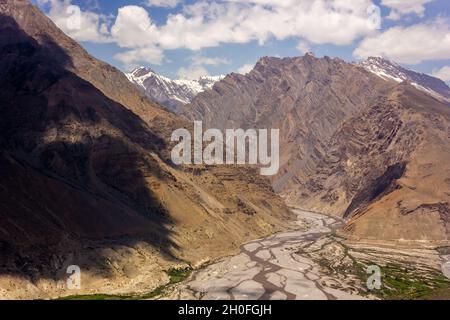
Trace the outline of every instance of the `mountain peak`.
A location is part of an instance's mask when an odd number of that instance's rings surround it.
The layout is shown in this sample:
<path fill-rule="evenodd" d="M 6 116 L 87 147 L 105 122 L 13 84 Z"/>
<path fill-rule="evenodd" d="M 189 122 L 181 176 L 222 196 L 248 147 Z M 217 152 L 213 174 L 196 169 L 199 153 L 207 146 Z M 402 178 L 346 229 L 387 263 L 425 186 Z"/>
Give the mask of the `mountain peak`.
<path fill-rule="evenodd" d="M 357 64 L 361 67 L 385 80 L 392 81 L 399 83 L 409 83 L 418 89 L 429 94 L 442 101 L 450 102 L 450 89 L 445 82 L 437 78 L 421 73 L 407 69 L 396 63 L 382 57 L 371 56 L 368 59 Z"/>
<path fill-rule="evenodd" d="M 384 68 L 396 69 L 404 71 L 408 71 L 399 64 L 387 58 L 379 56 L 369 56 L 366 61 L 362 62 L 364 65 L 364 63 L 372 65 L 376 65 L 381 67 Z"/>
<path fill-rule="evenodd" d="M 130 74 L 134 75 L 136 77 L 140 77 L 146 75 L 150 73 L 156 73 L 151 69 L 150 68 L 143 66 L 139 66 L 141 67 L 137 67 L 130 72 Z"/>
<path fill-rule="evenodd" d="M 397 63 L 393 62 L 387 58 L 380 56 L 369 56 L 367 59 L 367 61 L 383 63 L 383 62 L 386 63 L 398 65 Z"/>
<path fill-rule="evenodd" d="M 160 75 L 151 69 L 146 67 L 140 67 L 135 69 L 131 72 L 126 74 L 128 79 L 145 93 L 148 97 L 169 109 L 169 110 L 176 111 L 184 105 L 189 103 L 199 93 L 212 88 L 216 82 L 220 81 L 226 77 L 224 75 L 214 76 L 202 76 L 198 79 L 191 80 L 183 79 L 174 80 L 164 76 Z"/>

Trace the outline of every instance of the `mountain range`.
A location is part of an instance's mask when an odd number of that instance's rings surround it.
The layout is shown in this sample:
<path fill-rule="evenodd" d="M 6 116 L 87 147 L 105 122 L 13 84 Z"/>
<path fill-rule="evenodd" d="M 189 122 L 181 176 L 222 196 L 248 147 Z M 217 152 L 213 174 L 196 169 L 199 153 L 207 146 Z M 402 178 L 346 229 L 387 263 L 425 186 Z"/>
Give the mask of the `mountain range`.
<path fill-rule="evenodd" d="M 200 93 L 181 112 L 190 120 L 203 120 L 205 128 L 269 128 L 280 129 L 280 173 L 272 179 L 273 188 L 291 205 L 314 211 L 331 213 L 347 219 L 346 237 L 369 240 L 418 243 L 425 240 L 448 245 L 450 234 L 450 163 L 450 105 L 442 98 L 449 89 L 439 81 L 425 76 L 415 82 L 392 80 L 367 63 L 355 64 L 329 57 L 319 58 L 307 53 L 304 57 L 290 58 L 263 57 L 248 75 L 231 74 L 216 84 L 213 89 Z M 383 62 L 384 66 L 393 65 L 385 61 L 372 58 L 367 61 Z M 411 77 L 416 74 L 400 70 Z M 391 75 L 397 71 L 391 69 Z"/>
<path fill-rule="evenodd" d="M 203 76 L 196 80 L 172 80 L 156 73 L 151 69 L 143 67 L 135 68 L 132 72 L 126 74 L 129 80 L 133 83 L 146 95 L 152 100 L 164 106 L 170 110 L 176 112 L 184 105 L 189 103 L 199 93 L 212 88 L 216 82 L 221 80 L 226 76 Z"/>
<path fill-rule="evenodd" d="M 194 81 L 170 80 L 146 68 L 139 68 L 127 75 L 90 55 L 27 0 L 0 0 L 0 298 L 54 298 L 68 294 L 62 285 L 68 265 L 79 265 L 83 271 L 83 288 L 78 294 L 147 292 L 171 281 L 166 271 L 175 268 L 194 268 L 237 251 L 243 243 L 285 229 L 294 218 L 288 206 L 340 216 L 347 224 L 337 234 L 349 240 L 396 245 L 450 246 L 450 119 L 449 88 L 442 81 L 404 68 L 381 58 L 371 58 L 361 63 L 349 63 L 337 58 L 317 58 L 311 54 L 290 58 L 263 57 L 259 60 L 252 71 L 245 75 L 235 73 L 219 78 L 202 78 Z M 205 128 L 280 129 L 280 172 L 269 180 L 259 175 L 258 168 L 247 166 L 175 166 L 170 159 L 172 131 L 182 128 L 192 130 L 192 120 L 202 120 Z"/>
<path fill-rule="evenodd" d="M 175 112 L 179 112 L 182 107 L 192 101 L 196 95 L 204 91 L 212 89 L 214 84 L 224 79 L 225 75 L 217 76 L 205 76 L 201 77 L 197 80 L 172 80 L 164 76 L 158 74 L 154 71 L 145 67 L 139 67 L 130 72 L 125 74 L 129 80 L 133 83 L 152 100 Z M 407 69 L 395 63 L 380 57 L 369 57 L 368 59 L 354 64 L 361 67 L 387 81 L 394 81 L 398 83 L 406 82 L 444 102 L 450 102 L 450 89 L 444 81 L 432 76 Z"/>

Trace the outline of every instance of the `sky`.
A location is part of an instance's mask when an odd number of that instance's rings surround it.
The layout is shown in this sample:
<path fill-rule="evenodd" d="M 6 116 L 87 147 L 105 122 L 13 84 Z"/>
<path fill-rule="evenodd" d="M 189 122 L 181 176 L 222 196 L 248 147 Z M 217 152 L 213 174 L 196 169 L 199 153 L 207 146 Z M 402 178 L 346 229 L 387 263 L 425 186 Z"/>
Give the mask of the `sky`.
<path fill-rule="evenodd" d="M 338 57 L 350 62 L 364 59 L 370 56 L 381 56 L 411 69 L 436 76 L 450 84 L 450 0 L 198 0 L 33 0 L 63 31 L 76 40 L 92 55 L 113 65 L 126 72 L 138 66 L 146 66 L 165 76 L 172 78 L 195 79 L 202 75 L 216 75 L 234 72 L 247 73 L 260 58 L 265 56 L 290 57 L 312 52 L 318 57 L 327 56 Z"/>

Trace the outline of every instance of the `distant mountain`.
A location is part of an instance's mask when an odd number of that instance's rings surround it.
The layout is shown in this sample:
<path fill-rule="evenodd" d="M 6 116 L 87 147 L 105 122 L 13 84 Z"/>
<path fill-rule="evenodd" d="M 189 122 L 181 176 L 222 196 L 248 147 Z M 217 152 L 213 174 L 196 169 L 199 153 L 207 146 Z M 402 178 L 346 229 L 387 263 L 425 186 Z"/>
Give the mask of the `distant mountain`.
<path fill-rule="evenodd" d="M 409 83 L 418 89 L 427 93 L 443 101 L 450 102 L 450 89 L 444 81 L 426 74 L 420 73 L 404 68 L 401 66 L 388 60 L 378 57 L 370 57 L 365 61 L 358 63 L 362 67 L 380 77 L 386 80 L 392 80 L 398 83 L 405 81 Z"/>
<path fill-rule="evenodd" d="M 450 242 L 450 109 L 447 103 L 441 102 L 408 81 L 391 81 L 385 74 L 393 75 L 395 71 L 378 68 L 378 76 L 358 65 L 327 57 L 318 59 L 309 53 L 303 57 L 284 58 L 264 57 L 248 75 L 232 74 L 216 84 L 213 89 L 199 94 L 181 112 L 189 119 L 203 120 L 204 126 L 210 128 L 280 128 L 280 172 L 273 179 L 273 186 L 291 205 L 319 212 L 333 213 L 349 220 L 346 230 L 349 237 L 377 240 L 430 240 L 443 245 Z M 438 83 L 424 77 L 430 83 Z"/>
<path fill-rule="evenodd" d="M 221 80 L 226 76 L 205 76 L 201 77 L 197 80 L 173 80 L 158 74 L 149 68 L 144 67 L 140 67 L 125 75 L 129 80 L 140 88 L 150 99 L 159 103 L 169 109 L 176 112 L 184 105 L 192 101 L 193 98 L 199 93 L 212 88 L 216 82 Z"/>

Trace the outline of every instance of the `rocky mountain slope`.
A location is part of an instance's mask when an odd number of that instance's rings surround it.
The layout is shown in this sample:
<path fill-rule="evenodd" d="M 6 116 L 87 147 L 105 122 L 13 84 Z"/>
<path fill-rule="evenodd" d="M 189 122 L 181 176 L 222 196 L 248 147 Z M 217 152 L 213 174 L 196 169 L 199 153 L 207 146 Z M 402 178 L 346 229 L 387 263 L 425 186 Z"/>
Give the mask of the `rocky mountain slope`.
<path fill-rule="evenodd" d="M 212 88 L 216 82 L 222 80 L 225 76 L 205 76 L 201 77 L 197 80 L 173 80 L 158 74 L 149 68 L 140 67 L 125 75 L 133 83 L 152 100 L 164 106 L 170 110 L 176 112 L 183 106 L 191 101 L 199 93 Z"/>
<path fill-rule="evenodd" d="M 279 230 L 291 215 L 268 183 L 246 167 L 202 168 L 174 167 L 168 159 L 171 147 L 169 140 L 174 128 L 190 128 L 190 124 L 148 100 L 120 71 L 92 57 L 74 41 L 65 35 L 42 13 L 27 0 L 0 0 L 0 298 L 47 298 L 61 295 L 100 292 L 148 291 L 168 281 L 166 270 L 174 266 L 194 265 L 233 252 L 243 241 Z M 79 265 L 82 272 L 82 291 L 68 291 L 65 285 L 67 265 Z"/>
<path fill-rule="evenodd" d="M 444 102 L 450 102 L 450 89 L 444 81 L 426 74 L 416 72 L 404 68 L 397 64 L 385 59 L 378 57 L 369 57 L 366 61 L 360 62 L 359 65 L 378 76 L 386 80 L 392 80 L 398 83 L 406 81 L 418 89 L 431 95 Z"/>
<path fill-rule="evenodd" d="M 319 160 L 315 171 L 305 183 L 303 204 L 315 210 L 324 210 L 339 214 L 349 219 L 345 233 L 356 239 L 399 241 L 404 244 L 423 244 L 448 245 L 450 232 L 450 167 L 448 161 L 450 154 L 450 108 L 410 86 L 404 84 L 396 87 L 384 98 L 344 124 L 331 139 L 325 157 Z"/>
<path fill-rule="evenodd" d="M 296 58 L 262 58 L 248 75 L 231 74 L 208 91 L 200 94 L 182 110 L 186 118 L 204 121 L 205 127 L 222 128 L 280 128 L 281 170 L 273 179 L 273 186 L 291 204 L 314 211 L 332 213 L 349 219 L 346 236 L 376 240 L 393 241 L 448 243 L 450 232 L 449 226 L 450 176 L 450 106 L 406 82 L 388 81 L 368 71 L 363 67 L 327 57 L 319 59 L 309 54 Z"/>

